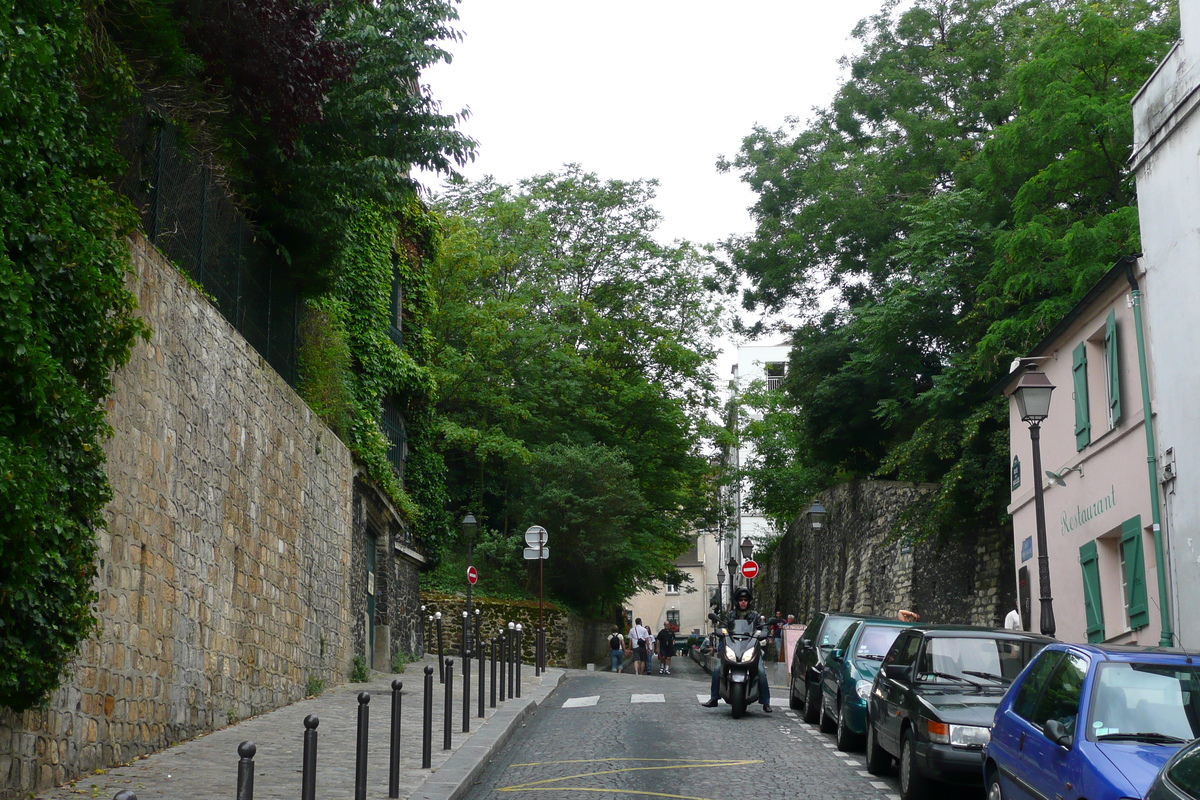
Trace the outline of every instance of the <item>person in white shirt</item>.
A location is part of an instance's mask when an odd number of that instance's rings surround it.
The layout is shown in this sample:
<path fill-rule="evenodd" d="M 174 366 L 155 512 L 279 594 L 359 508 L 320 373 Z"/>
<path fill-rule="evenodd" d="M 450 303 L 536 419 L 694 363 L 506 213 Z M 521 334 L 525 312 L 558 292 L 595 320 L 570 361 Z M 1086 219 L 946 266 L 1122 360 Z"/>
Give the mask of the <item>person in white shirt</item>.
<path fill-rule="evenodd" d="M 1004 628 L 1010 630 L 1022 630 L 1022 624 L 1020 614 L 1018 610 L 1014 608 L 1007 613 L 1004 622 Z"/>
<path fill-rule="evenodd" d="M 648 650 L 650 635 L 649 629 L 642 625 L 642 618 L 636 618 L 634 625 L 630 628 L 628 637 L 633 653 L 633 662 L 635 674 L 642 674 L 648 662 Z"/>

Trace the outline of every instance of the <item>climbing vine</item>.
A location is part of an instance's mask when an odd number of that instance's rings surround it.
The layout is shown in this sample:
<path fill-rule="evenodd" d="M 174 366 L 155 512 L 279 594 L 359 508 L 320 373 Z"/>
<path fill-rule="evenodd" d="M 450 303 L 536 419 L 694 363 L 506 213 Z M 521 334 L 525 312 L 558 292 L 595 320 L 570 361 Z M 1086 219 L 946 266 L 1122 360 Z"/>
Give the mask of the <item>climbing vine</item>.
<path fill-rule="evenodd" d="M 95 531 L 103 525 L 102 510 L 110 498 L 102 445 L 109 433 L 103 400 L 111 391 L 111 371 L 127 361 L 132 343 L 147 330 L 133 315 L 136 300 L 124 285 L 130 255 L 123 239 L 134 218 L 109 185 L 119 166 L 113 146 L 115 122 L 122 103 L 131 96 L 120 60 L 94 58 L 94 44 L 79 3 L 72 0 L 18 0 L 0 22 L 0 207 L 0 375 L 0 561 L 0 704 L 16 710 L 28 709 L 58 685 L 63 670 L 94 625 Z M 84 95 L 106 99 L 85 104 Z"/>

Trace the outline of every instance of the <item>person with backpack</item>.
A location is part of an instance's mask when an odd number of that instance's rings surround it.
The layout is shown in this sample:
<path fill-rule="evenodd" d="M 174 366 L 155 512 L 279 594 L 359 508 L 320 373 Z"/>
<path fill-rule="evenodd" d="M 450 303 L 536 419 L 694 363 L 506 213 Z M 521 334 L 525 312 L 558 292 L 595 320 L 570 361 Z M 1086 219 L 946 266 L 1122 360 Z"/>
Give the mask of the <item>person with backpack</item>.
<path fill-rule="evenodd" d="M 625 648 L 623 635 L 620 633 L 617 625 L 612 625 L 612 632 L 608 638 L 611 667 L 612 673 L 620 673 L 622 669 L 623 657 Z"/>
<path fill-rule="evenodd" d="M 651 635 L 649 629 L 643 625 L 640 616 L 631 628 L 628 635 L 633 653 L 635 675 L 648 674 L 643 670 L 648 670 L 649 656 L 649 646 Z"/>

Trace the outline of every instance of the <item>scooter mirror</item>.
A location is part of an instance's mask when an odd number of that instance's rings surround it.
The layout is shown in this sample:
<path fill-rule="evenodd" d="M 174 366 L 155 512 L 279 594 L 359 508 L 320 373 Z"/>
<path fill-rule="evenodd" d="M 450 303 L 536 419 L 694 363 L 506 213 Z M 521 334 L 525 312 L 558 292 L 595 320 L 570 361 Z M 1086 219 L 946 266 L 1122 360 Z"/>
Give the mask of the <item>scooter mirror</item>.
<path fill-rule="evenodd" d="M 714 612 L 710 612 L 708 615 L 708 619 L 715 622 L 719 619 L 718 615 Z"/>

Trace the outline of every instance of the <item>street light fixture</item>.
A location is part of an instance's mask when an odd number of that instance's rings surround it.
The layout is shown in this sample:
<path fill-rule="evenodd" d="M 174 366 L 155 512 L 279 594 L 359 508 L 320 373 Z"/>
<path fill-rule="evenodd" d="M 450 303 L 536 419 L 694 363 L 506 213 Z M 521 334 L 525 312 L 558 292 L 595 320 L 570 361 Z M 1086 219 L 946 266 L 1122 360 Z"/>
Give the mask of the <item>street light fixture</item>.
<path fill-rule="evenodd" d="M 1056 628 L 1053 610 L 1047 545 L 1040 445 L 1040 424 L 1048 416 L 1051 394 L 1055 388 L 1046 375 L 1030 365 L 1029 369 L 1020 377 L 1012 393 L 1021 419 L 1029 426 L 1032 448 L 1037 543 L 1039 550 L 1038 561 L 1041 614 L 1040 629 L 1043 635 L 1054 636 Z"/>
<path fill-rule="evenodd" d="M 745 537 L 740 544 L 740 549 L 743 560 L 748 560 L 751 558 L 753 551 L 753 544 L 749 537 Z"/>
<path fill-rule="evenodd" d="M 824 506 L 815 501 L 807 510 L 806 514 L 810 527 L 814 532 L 823 530 L 827 516 L 827 512 Z"/>
<path fill-rule="evenodd" d="M 733 608 L 733 597 L 735 574 L 737 573 L 739 565 L 736 557 L 731 554 L 727 562 L 729 582 L 730 601 L 729 608 Z"/>
<path fill-rule="evenodd" d="M 719 567 L 717 574 L 718 584 L 717 599 L 718 597 L 718 605 L 721 611 L 724 611 L 723 603 L 721 603 L 721 598 L 726 576 L 726 573 L 723 567 Z"/>

